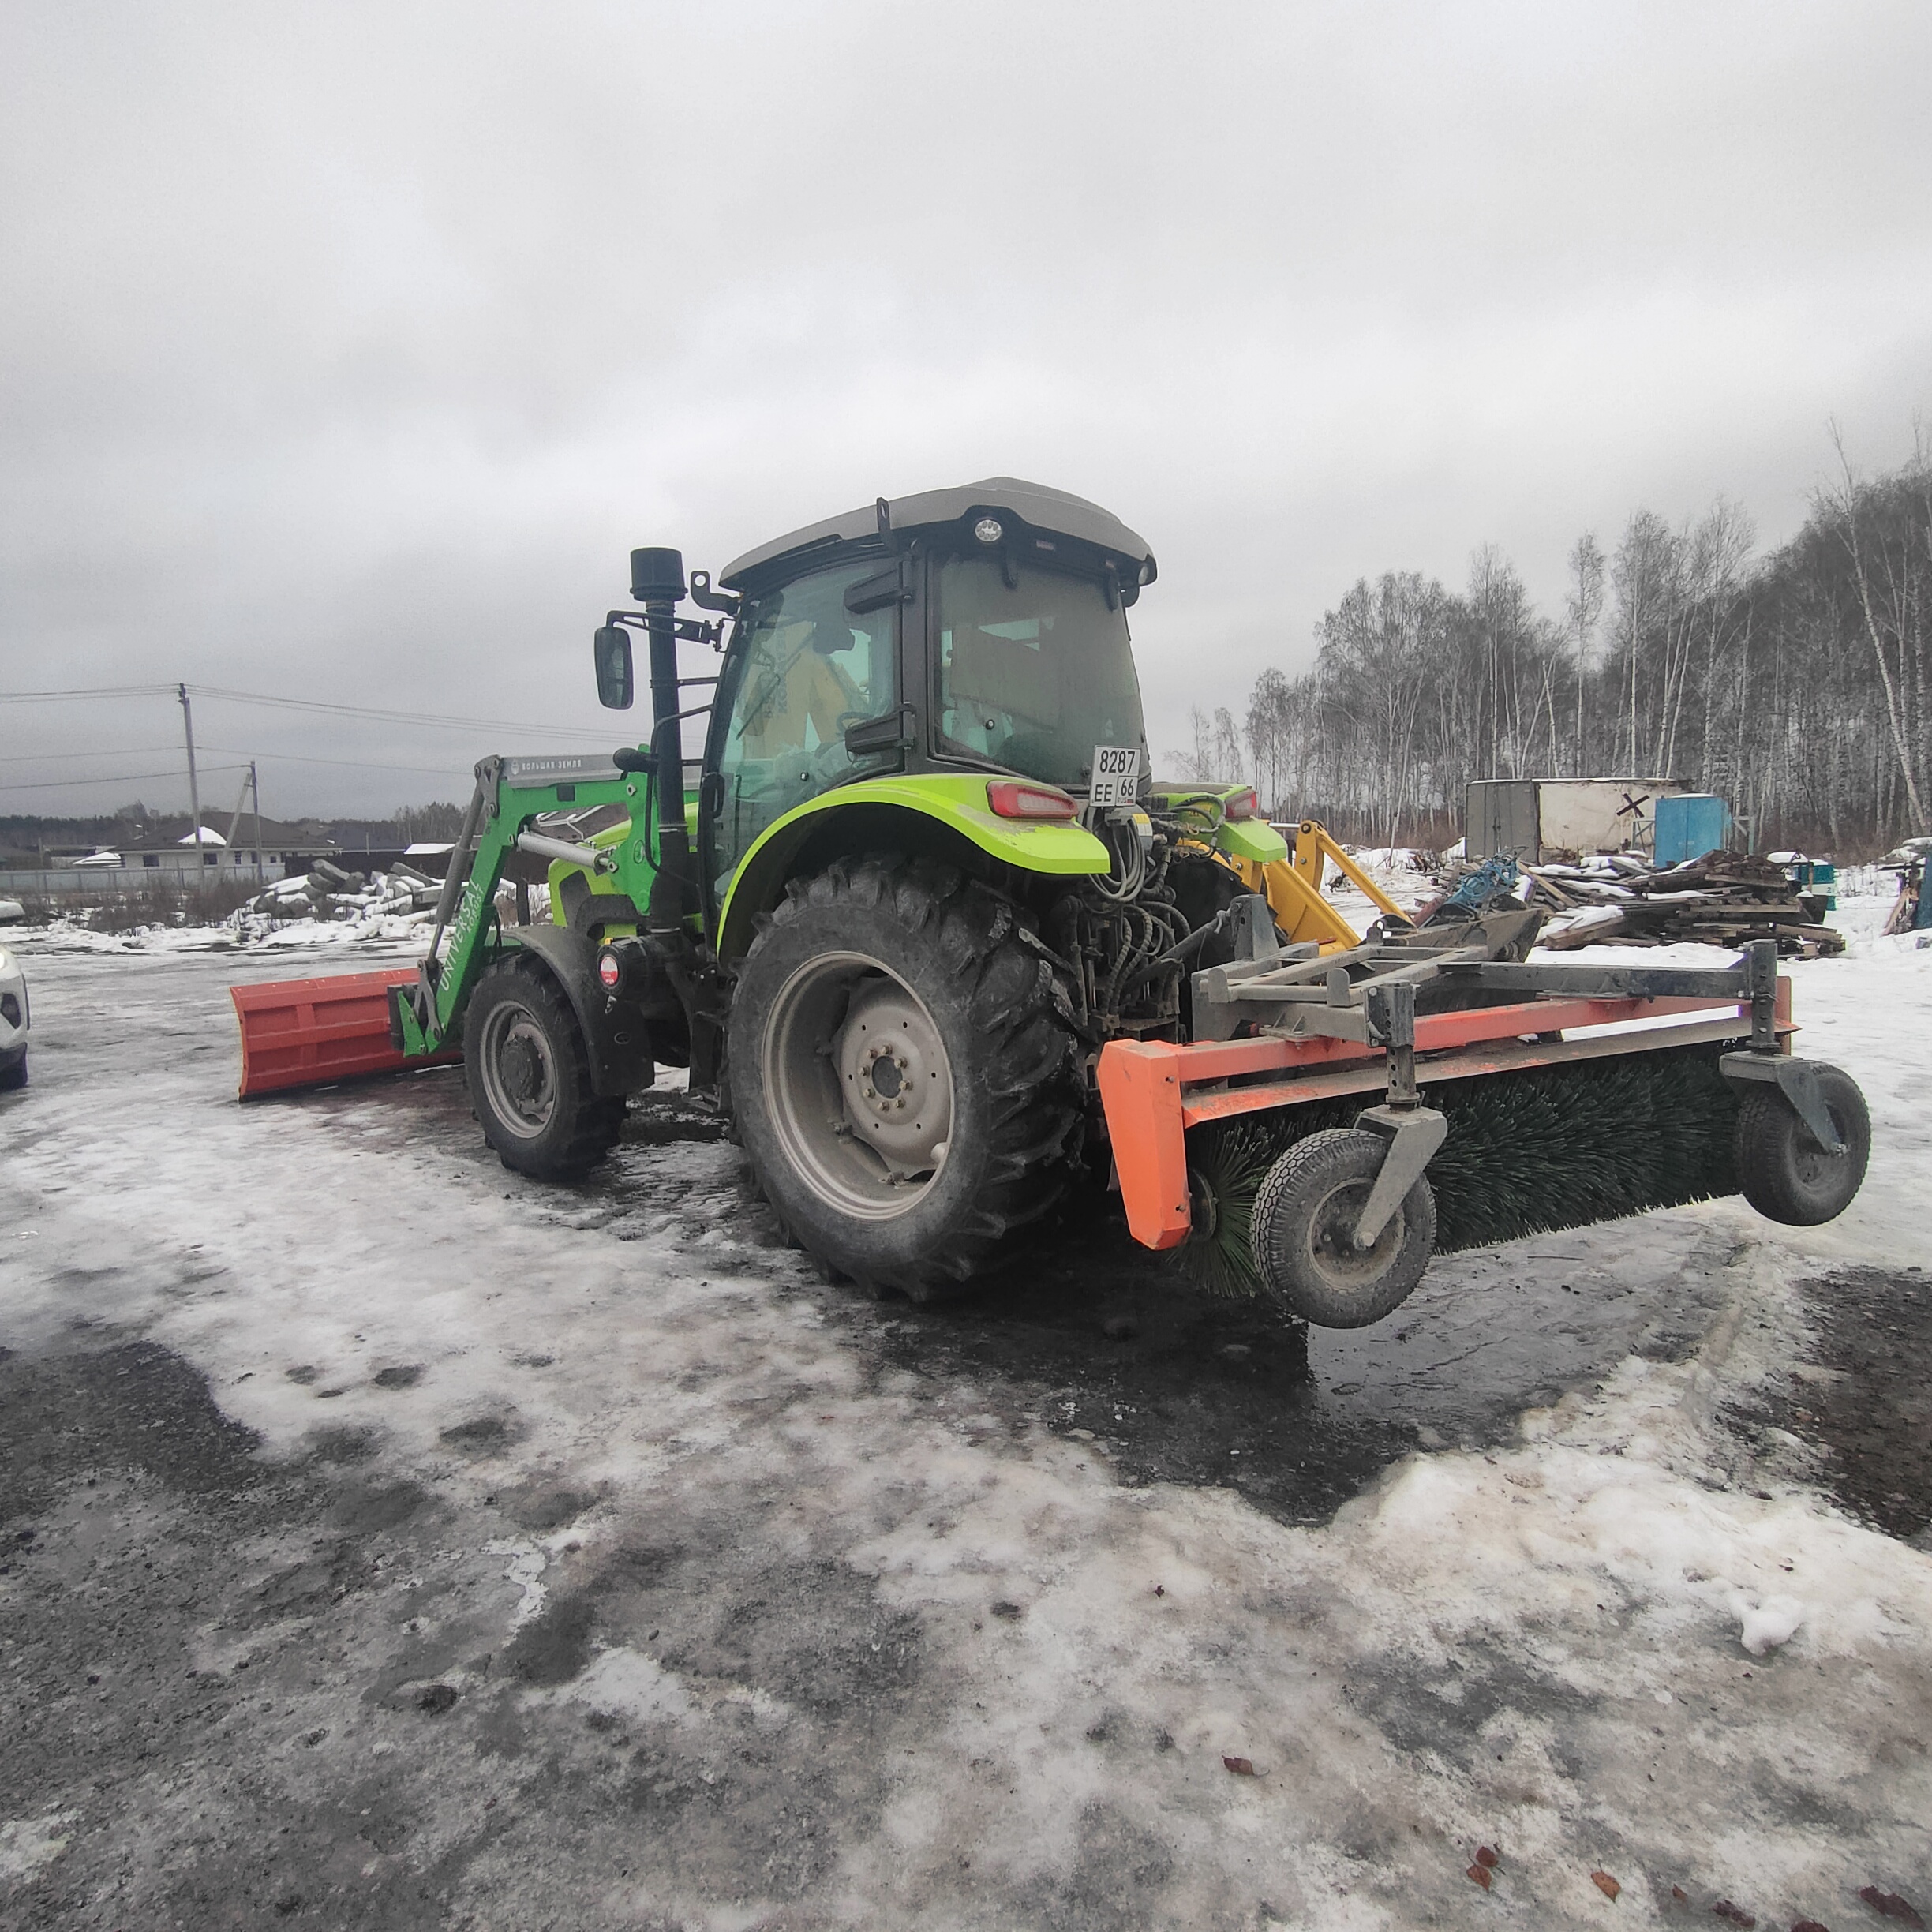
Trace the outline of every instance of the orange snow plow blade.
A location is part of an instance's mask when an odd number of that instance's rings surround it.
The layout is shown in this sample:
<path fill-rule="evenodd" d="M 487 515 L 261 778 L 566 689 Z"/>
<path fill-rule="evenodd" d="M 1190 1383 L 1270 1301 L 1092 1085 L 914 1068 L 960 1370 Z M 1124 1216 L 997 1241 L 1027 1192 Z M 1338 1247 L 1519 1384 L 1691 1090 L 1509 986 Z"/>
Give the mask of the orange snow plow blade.
<path fill-rule="evenodd" d="M 461 1059 L 459 1047 L 426 1058 L 409 1059 L 391 1043 L 388 990 L 414 983 L 417 972 L 412 967 L 230 988 L 242 1034 L 241 1098 Z"/>

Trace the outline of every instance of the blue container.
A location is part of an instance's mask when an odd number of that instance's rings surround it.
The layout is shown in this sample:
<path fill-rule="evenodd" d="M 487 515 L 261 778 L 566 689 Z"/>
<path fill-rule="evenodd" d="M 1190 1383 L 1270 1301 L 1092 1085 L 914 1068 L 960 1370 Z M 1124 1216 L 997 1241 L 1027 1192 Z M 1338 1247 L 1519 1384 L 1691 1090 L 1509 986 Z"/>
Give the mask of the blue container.
<path fill-rule="evenodd" d="M 1823 893 L 1829 909 L 1836 910 L 1835 862 L 1803 860 L 1791 868 L 1794 882 L 1802 892 Z"/>
<path fill-rule="evenodd" d="M 1654 810 L 1655 860 L 1660 866 L 1679 863 L 1726 847 L 1732 825 L 1728 803 L 1713 794 L 1664 796 L 1657 799 Z"/>

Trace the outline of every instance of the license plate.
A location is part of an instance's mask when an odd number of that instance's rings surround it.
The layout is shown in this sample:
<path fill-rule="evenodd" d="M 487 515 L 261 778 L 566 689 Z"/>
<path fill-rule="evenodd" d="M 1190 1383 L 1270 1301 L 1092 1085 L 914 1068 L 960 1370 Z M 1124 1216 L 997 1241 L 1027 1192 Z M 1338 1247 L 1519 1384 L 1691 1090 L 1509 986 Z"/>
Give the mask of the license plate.
<path fill-rule="evenodd" d="M 1093 806 L 1110 806 L 1133 801 L 1136 792 L 1140 755 L 1137 747 L 1095 747 L 1092 754 L 1090 801 Z"/>

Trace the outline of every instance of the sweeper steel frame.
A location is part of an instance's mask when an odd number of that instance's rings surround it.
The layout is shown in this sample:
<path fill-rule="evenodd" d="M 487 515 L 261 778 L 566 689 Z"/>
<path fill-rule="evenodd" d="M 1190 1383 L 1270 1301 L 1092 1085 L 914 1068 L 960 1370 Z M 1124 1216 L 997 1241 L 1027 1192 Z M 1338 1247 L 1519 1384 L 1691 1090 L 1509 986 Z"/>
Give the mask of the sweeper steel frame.
<path fill-rule="evenodd" d="M 1326 1193 L 1294 1185 L 1311 1144 L 1290 1144 L 1258 1192 L 1251 1238 L 1255 1266 L 1267 1286 L 1297 1313 L 1340 1327 L 1380 1318 L 1413 1289 L 1433 1242 L 1434 1202 L 1420 1183 L 1450 1124 L 1423 1099 L 1426 1086 L 1692 1047 L 1719 1047 L 1717 1070 L 1740 1094 L 1779 1097 L 1774 1112 L 1742 1106 L 1738 1162 L 1747 1198 L 1780 1220 L 1828 1219 L 1847 1204 L 1862 1179 L 1868 1133 L 1862 1100 L 1842 1073 L 1792 1057 L 1790 983 L 1778 975 L 1774 943 L 1755 943 L 1737 966 L 1717 969 L 1523 964 L 1507 956 L 1533 934 L 1533 915 L 1484 921 L 1455 943 L 1429 945 L 1428 931 L 1321 957 L 1312 947 L 1279 948 L 1258 915 L 1244 922 L 1245 957 L 1194 979 L 1195 1043 L 1116 1040 L 1103 1050 L 1098 1074 L 1129 1230 L 1144 1246 L 1168 1250 L 1201 1238 L 1218 1206 L 1189 1159 L 1188 1132 L 1382 1093 L 1355 1117 L 1356 1133 L 1317 1133 L 1312 1140 L 1368 1144 L 1326 1150 L 1342 1158 Z M 1811 1193 L 1783 1183 L 1798 1147 Z M 1387 1234 L 1406 1203 L 1423 1226 Z M 1768 1118 L 1786 1132 L 1768 1149 L 1762 1126 Z M 1417 1013 L 1419 994 L 1439 1009 Z"/>

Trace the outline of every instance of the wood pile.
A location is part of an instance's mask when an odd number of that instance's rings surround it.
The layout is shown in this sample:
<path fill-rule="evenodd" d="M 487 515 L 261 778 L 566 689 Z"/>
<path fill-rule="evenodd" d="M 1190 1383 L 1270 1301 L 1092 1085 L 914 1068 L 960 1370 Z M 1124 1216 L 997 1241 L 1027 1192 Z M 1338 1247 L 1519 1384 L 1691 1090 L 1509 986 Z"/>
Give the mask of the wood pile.
<path fill-rule="evenodd" d="M 271 927 L 301 919 L 334 922 L 364 920 L 373 916 L 432 916 L 441 891 L 440 883 L 399 862 L 388 874 L 349 871 L 322 859 L 307 874 L 275 882 L 242 908 L 242 914 Z"/>
<path fill-rule="evenodd" d="M 1845 950 L 1843 935 L 1824 923 L 1825 896 L 1799 892 L 1784 868 L 1758 856 L 1717 851 L 1661 870 L 1637 853 L 1597 855 L 1571 863 L 1554 862 L 1522 868 L 1528 905 L 1542 907 L 1548 915 L 1537 944 L 1561 951 L 1601 942 L 1640 946 L 1694 942 L 1734 948 L 1768 938 L 1777 941 L 1781 957 L 1833 956 Z"/>

